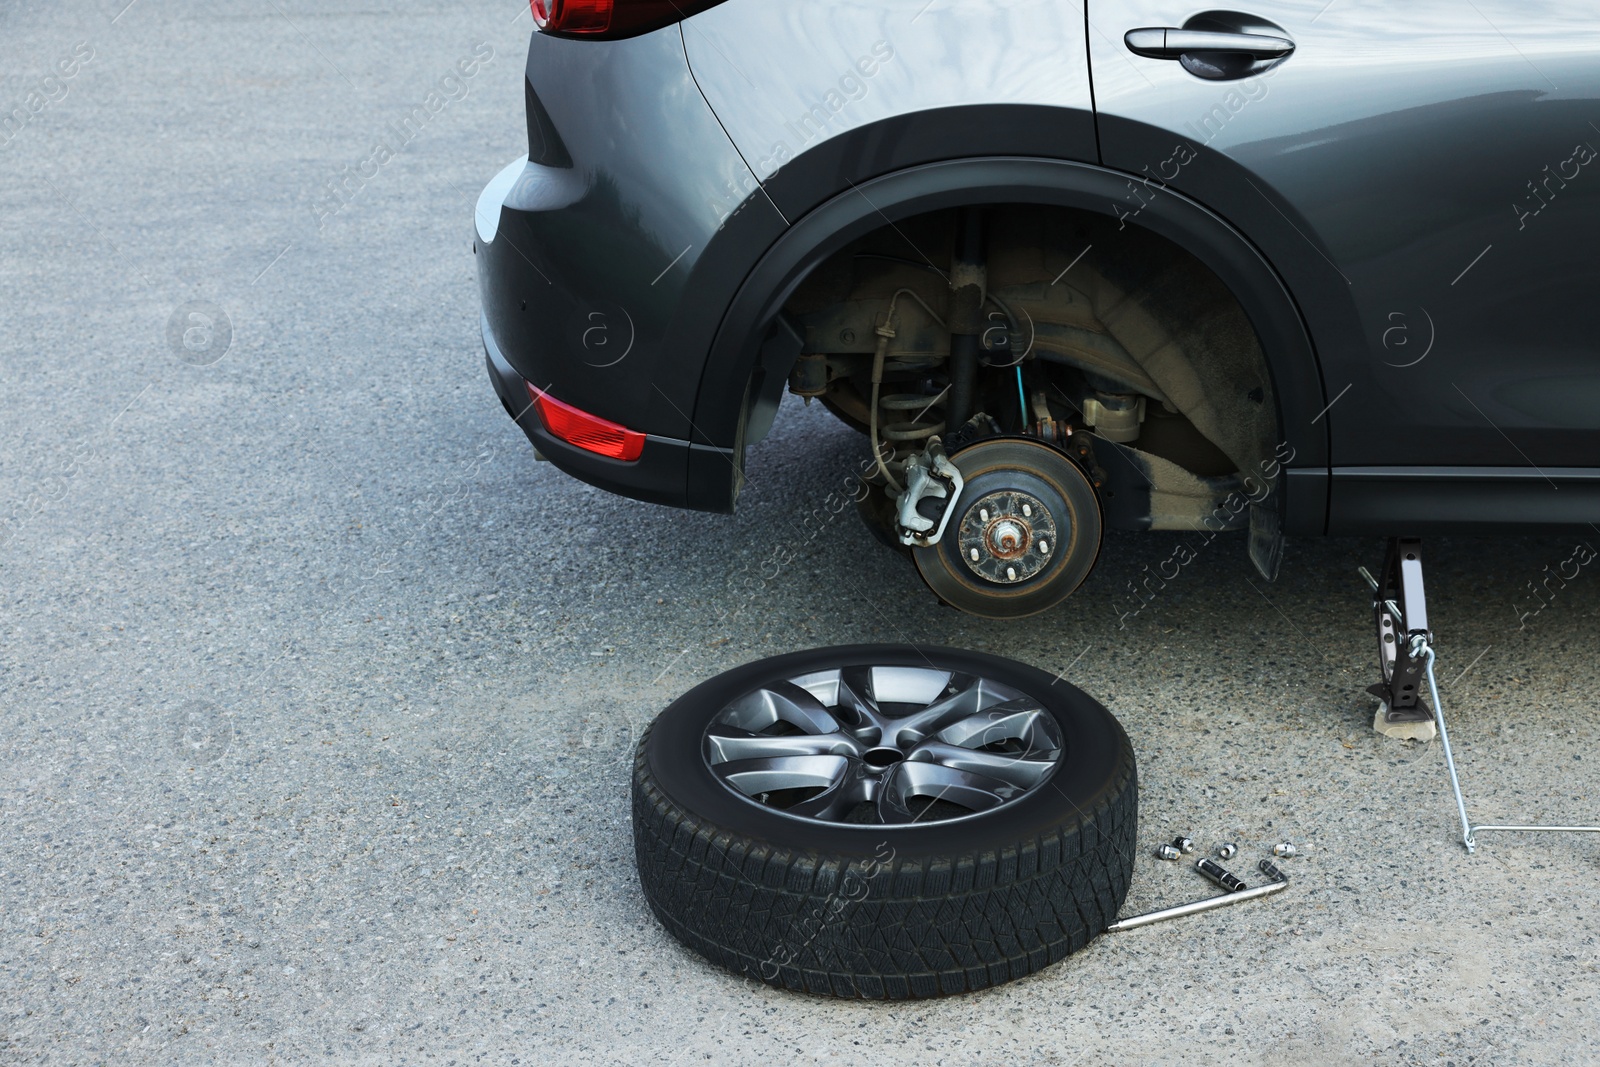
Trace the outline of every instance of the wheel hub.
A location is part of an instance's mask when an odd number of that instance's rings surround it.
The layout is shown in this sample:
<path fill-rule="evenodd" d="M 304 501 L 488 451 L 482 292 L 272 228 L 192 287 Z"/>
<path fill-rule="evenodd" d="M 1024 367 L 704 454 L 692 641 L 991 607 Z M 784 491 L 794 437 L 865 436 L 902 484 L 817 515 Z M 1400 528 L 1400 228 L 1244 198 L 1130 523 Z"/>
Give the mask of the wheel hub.
<path fill-rule="evenodd" d="M 1056 605 L 1081 584 L 1093 566 L 1101 545 L 1102 513 L 1094 487 L 1081 467 L 1052 444 L 1026 437 L 998 437 L 980 440 L 951 454 L 950 459 L 962 475 L 963 487 L 952 504 L 945 529 L 935 545 L 912 547 L 913 560 L 922 576 L 945 603 L 972 614 L 992 618 L 1014 618 L 1034 614 Z"/>
<path fill-rule="evenodd" d="M 1024 551 L 1030 538 L 1030 530 L 1025 526 L 1009 518 L 995 521 L 985 533 L 985 538 L 991 553 L 1002 558 L 1012 558 Z"/>
<path fill-rule="evenodd" d="M 1018 489 L 990 493 L 975 501 L 964 513 L 958 527 L 958 543 L 963 564 L 977 577 L 998 584 L 1013 584 L 1034 577 L 1048 564 L 1057 538 L 1057 525 L 1048 508 L 1039 498 Z"/>

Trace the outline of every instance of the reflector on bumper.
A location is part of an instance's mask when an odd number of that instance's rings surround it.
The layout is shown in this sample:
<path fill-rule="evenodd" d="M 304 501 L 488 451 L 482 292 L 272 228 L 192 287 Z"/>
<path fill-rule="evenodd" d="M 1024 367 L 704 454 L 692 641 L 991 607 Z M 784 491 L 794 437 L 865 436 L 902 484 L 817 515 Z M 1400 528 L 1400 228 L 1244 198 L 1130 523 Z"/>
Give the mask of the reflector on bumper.
<path fill-rule="evenodd" d="M 527 388 L 541 422 L 552 435 L 577 447 L 605 457 L 630 462 L 638 459 L 642 452 L 646 435 L 586 412 L 556 399 L 529 383 Z"/>

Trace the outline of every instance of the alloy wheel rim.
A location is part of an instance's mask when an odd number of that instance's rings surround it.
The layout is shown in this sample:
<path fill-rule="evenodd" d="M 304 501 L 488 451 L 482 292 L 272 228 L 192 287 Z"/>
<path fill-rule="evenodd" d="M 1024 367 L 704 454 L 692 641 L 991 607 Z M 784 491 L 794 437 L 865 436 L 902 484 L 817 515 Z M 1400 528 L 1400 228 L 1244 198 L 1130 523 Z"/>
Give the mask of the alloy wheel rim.
<path fill-rule="evenodd" d="M 701 753 L 718 781 L 738 798 L 786 816 L 833 825 L 897 825 L 943 823 L 991 811 L 1016 801 L 1042 786 L 1061 762 L 1065 744 L 1053 715 L 1019 689 L 981 676 L 927 667 L 867 664 L 774 679 L 738 697 L 717 712 L 706 729 Z"/>

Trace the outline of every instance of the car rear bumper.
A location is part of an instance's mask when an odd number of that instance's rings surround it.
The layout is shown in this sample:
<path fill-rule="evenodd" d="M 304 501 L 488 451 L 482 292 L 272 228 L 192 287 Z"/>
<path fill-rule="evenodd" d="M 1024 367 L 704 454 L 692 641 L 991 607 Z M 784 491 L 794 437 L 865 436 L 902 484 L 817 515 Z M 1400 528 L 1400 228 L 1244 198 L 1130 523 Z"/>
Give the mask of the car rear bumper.
<path fill-rule="evenodd" d="M 706 471 L 721 472 L 711 480 L 726 483 L 728 465 L 737 465 L 733 451 L 647 433 L 639 459 L 627 462 L 604 457 L 570 444 L 549 432 L 535 411 L 527 381 L 511 366 L 498 346 L 488 319 L 482 318 L 482 331 L 487 369 L 494 389 L 507 413 L 525 433 L 540 455 L 565 473 L 604 490 L 648 502 L 677 507 L 695 507 L 715 486 L 698 486 L 698 492 L 691 492 L 691 470 L 703 481 Z"/>
<path fill-rule="evenodd" d="M 782 232 L 784 221 L 763 195 L 690 77 L 679 28 L 675 27 L 624 40 L 592 42 L 533 34 L 525 75 L 530 153 L 502 170 L 482 192 L 475 211 L 475 237 L 485 348 L 497 392 L 541 452 L 564 471 L 607 490 L 653 502 L 702 510 L 731 511 L 739 489 L 743 412 L 721 412 L 715 421 L 698 412 L 709 351 L 725 309 L 755 259 Z M 555 438 L 528 407 L 527 382 L 562 404 L 647 437 L 642 456 L 630 463 L 591 453 Z M 737 407 L 748 391 L 742 379 L 716 391 Z"/>

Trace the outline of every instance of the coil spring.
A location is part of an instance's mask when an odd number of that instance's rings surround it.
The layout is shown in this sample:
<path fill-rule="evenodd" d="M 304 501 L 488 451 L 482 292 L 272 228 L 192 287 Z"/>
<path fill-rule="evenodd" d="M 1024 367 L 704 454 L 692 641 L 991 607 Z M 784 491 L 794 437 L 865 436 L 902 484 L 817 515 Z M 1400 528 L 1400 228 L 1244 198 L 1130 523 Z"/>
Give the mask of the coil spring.
<path fill-rule="evenodd" d="M 923 394 L 891 394 L 880 398 L 879 405 L 885 416 L 879 432 L 885 441 L 900 442 L 921 441 L 944 431 L 945 423 L 942 419 L 935 421 L 922 421 L 922 416 L 937 408 L 942 409 L 944 405 L 943 393 L 934 398 Z M 894 415 L 902 415 L 912 413 L 910 418 L 891 421 Z"/>

